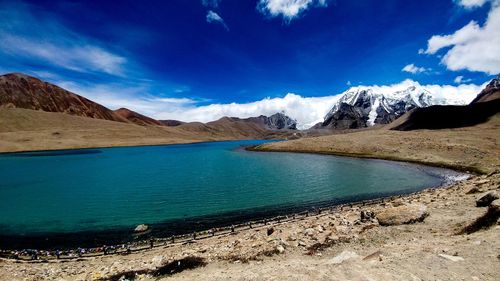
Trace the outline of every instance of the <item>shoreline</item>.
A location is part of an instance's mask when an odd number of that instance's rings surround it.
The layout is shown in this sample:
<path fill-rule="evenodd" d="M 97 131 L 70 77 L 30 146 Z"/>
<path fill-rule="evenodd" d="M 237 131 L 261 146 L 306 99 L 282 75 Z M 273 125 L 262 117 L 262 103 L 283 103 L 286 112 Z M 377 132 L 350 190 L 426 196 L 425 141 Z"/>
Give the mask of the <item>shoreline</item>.
<path fill-rule="evenodd" d="M 430 188 L 411 194 L 396 196 L 370 204 L 352 204 L 315 214 L 253 227 L 247 227 L 204 239 L 178 241 L 174 244 L 162 245 L 149 249 L 128 252 L 123 248 L 119 254 L 75 257 L 71 259 L 57 259 L 29 261 L 0 258 L 0 273 L 8 280 L 25 280 L 28 276 L 37 280 L 117 280 L 124 276 L 132 280 L 162 280 L 170 278 L 186 280 L 219 280 L 237 276 L 251 280 L 260 280 L 276 276 L 286 279 L 301 276 L 304 271 L 314 279 L 319 279 L 323 276 L 338 276 L 342 279 L 349 279 L 345 273 L 356 272 L 359 277 L 370 275 L 380 280 L 411 280 L 411 275 L 427 280 L 438 279 L 450 281 L 449 268 L 465 276 L 479 276 L 481 280 L 498 280 L 498 272 L 494 270 L 498 254 L 500 227 L 496 226 L 470 234 L 456 234 L 458 230 L 482 215 L 485 209 L 476 207 L 475 203 L 478 193 L 470 194 L 471 188 L 478 188 L 481 193 L 497 189 L 500 182 L 500 172 L 496 171 L 490 175 L 476 176 L 439 188 Z M 431 215 L 422 222 L 392 226 L 380 226 L 376 219 L 366 222 L 360 221 L 360 213 L 365 211 L 378 212 L 401 205 L 424 204 Z M 181 263 L 190 258 L 203 261 L 202 267 L 175 274 L 172 278 L 169 274 L 155 277 L 154 272 L 168 265 Z M 353 252 L 360 257 L 332 264 L 334 260 L 346 251 Z M 455 256 L 466 261 L 456 262 L 447 259 Z M 259 272 L 264 275 L 251 275 L 251 272 Z"/>
<path fill-rule="evenodd" d="M 198 230 L 194 229 L 190 231 L 186 230 L 167 236 L 152 236 L 161 232 L 171 224 L 178 226 L 182 220 L 186 224 L 185 219 L 149 224 L 150 228 L 146 233 L 140 234 L 134 233 L 128 228 L 111 229 L 91 233 L 107 236 L 115 234 L 119 237 L 123 242 L 118 244 L 102 241 L 101 245 L 84 246 L 87 242 L 65 247 L 48 246 L 43 249 L 34 247 L 8 248 L 0 249 L 1 256 L 30 249 L 42 252 L 51 252 L 54 259 L 56 249 L 76 253 L 76 249 L 85 249 L 89 252 L 96 253 L 95 249 L 102 249 L 102 245 L 107 245 L 114 248 L 132 248 L 132 251 L 142 251 L 150 248 L 143 249 L 144 245 L 148 245 L 151 239 L 160 244 L 155 246 L 166 246 L 175 239 L 176 243 L 185 243 L 190 241 L 203 239 L 225 234 L 233 228 L 239 231 L 275 223 L 291 223 L 301 219 L 301 216 L 313 217 L 325 211 L 335 212 L 347 207 L 355 207 L 375 205 L 399 198 L 406 198 L 438 189 L 445 189 L 456 183 L 462 182 L 470 178 L 471 174 L 463 173 L 453 170 L 414 163 L 409 163 L 440 179 L 440 184 L 433 186 L 428 186 L 414 191 L 392 192 L 381 194 L 370 194 L 351 196 L 340 199 L 321 201 L 299 205 L 279 206 L 266 210 L 262 209 L 254 209 L 235 211 L 222 214 L 190 218 L 187 224 L 192 225 L 199 224 L 199 220 L 212 221 L 212 224 Z M 15 243 L 16 239 L 31 239 L 49 240 L 53 237 L 61 237 L 65 238 L 90 234 L 86 231 L 73 233 L 52 233 L 48 235 L 22 236 L 17 235 L 3 236 L 1 240 L 7 240 L 7 244 Z M 81 258 L 77 254 L 70 258 Z M 372 159 L 383 161 L 392 161 L 383 159 Z M 139 235 L 143 238 L 135 240 Z M 94 254 L 91 256 L 97 256 L 103 254 Z M 226 217 L 233 217 L 228 221 Z M 193 234 L 197 238 L 193 240 Z"/>
<path fill-rule="evenodd" d="M 478 175 L 484 175 L 489 174 L 487 172 L 475 167 L 444 163 L 445 162 L 429 162 L 418 160 L 399 157 L 388 156 L 371 154 L 353 153 L 345 152 L 336 152 L 300 150 L 288 149 L 284 149 L 262 148 L 261 145 L 255 145 L 253 146 L 246 147 L 246 150 L 254 152 L 270 152 L 297 153 L 310 154 L 329 155 L 334 156 L 355 158 L 364 159 L 384 160 L 397 162 L 414 164 L 437 168 L 447 169 L 462 173 Z"/>
<path fill-rule="evenodd" d="M 250 231 L 264 228 L 275 225 L 284 225 L 297 222 L 306 218 L 315 218 L 329 214 L 333 214 L 354 208 L 374 206 L 399 199 L 405 199 L 427 193 L 439 189 L 446 189 L 450 185 L 440 185 L 435 187 L 429 187 L 415 192 L 392 195 L 358 201 L 348 202 L 336 205 L 327 206 L 299 212 L 288 213 L 268 219 L 263 219 L 250 221 L 219 227 L 217 232 L 213 236 L 210 231 L 214 228 L 195 232 L 197 237 L 193 240 L 193 233 L 186 233 L 163 238 L 153 238 L 156 243 L 153 248 L 149 246 L 149 239 L 140 240 L 136 242 L 135 248 L 126 247 L 129 243 L 113 245 L 107 246 L 119 250 L 115 252 L 106 254 L 101 251 L 97 253 L 92 251 L 92 249 L 99 249 L 103 247 L 86 248 L 78 247 L 72 247 L 61 251 L 72 252 L 71 256 L 56 258 L 55 254 L 56 250 L 40 250 L 31 248 L 27 249 L 0 249 L 0 259 L 4 259 L 34 263 L 54 261 L 117 255 L 146 251 L 150 250 L 157 247 L 166 247 L 178 245 L 182 245 L 192 242 L 215 237 L 231 235 L 234 232 L 230 229 L 234 227 L 235 232 Z M 30 260 L 28 256 L 21 258 L 5 257 L 6 253 L 11 254 L 15 252 L 29 251 L 29 252 L 34 250 L 39 252 L 37 260 Z M 78 255 L 78 249 L 85 249 L 90 254 Z M 50 255 L 43 258 L 42 253 L 50 253 Z M 171 240 L 173 236 L 176 240 Z M 454 183 L 459 183 L 459 180 Z M 127 249 L 130 249 L 129 253 Z"/>
<path fill-rule="evenodd" d="M 69 237 L 85 235 L 92 233 L 101 236 L 107 236 L 119 233 L 112 240 L 120 239 L 123 243 L 111 243 L 100 240 L 102 245 L 121 246 L 130 243 L 143 243 L 149 239 L 168 240 L 172 237 L 181 238 L 191 236 L 194 232 L 203 234 L 215 228 L 229 229 L 233 224 L 236 228 L 246 226 L 250 223 L 271 220 L 276 217 L 281 217 L 299 214 L 316 209 L 329 209 L 341 206 L 365 204 L 372 201 L 379 202 L 394 197 L 402 198 L 420 193 L 430 189 L 444 188 L 458 182 L 465 180 L 471 176 L 480 174 L 457 169 L 452 165 L 444 166 L 431 164 L 423 162 L 378 158 L 374 156 L 366 157 L 351 154 L 341 155 L 334 153 L 325 153 L 305 151 L 263 150 L 255 149 L 258 145 L 250 145 L 239 148 L 252 152 L 273 152 L 296 153 L 327 155 L 333 156 L 397 162 L 401 165 L 407 164 L 414 165 L 425 172 L 441 179 L 440 185 L 424 187 L 415 191 L 399 192 L 390 192 L 386 194 L 369 194 L 348 197 L 336 200 L 321 201 L 299 205 L 274 207 L 268 210 L 255 209 L 241 210 L 215 215 L 210 215 L 190 218 L 187 220 L 192 220 L 192 224 L 196 224 L 198 220 L 215 220 L 214 224 L 200 230 L 192 229 L 178 232 L 166 237 L 162 236 L 157 237 L 147 236 L 141 240 L 134 240 L 129 237 L 136 235 L 127 228 L 116 228 L 94 232 L 87 232 L 53 233 L 29 236 L 19 235 L 0 235 L 3 239 L 11 242 L 21 238 L 25 239 L 49 240 L 53 237 Z M 79 245 L 59 247 L 47 246 L 42 249 L 33 247 L 28 248 L 43 251 L 53 251 L 57 248 L 72 251 L 82 247 L 91 248 L 101 248 L 97 245 L 88 246 L 88 241 Z M 102 147 L 105 148 L 113 148 L 180 145 L 198 144 L 216 142 L 247 141 L 245 140 L 222 140 L 218 141 L 206 141 L 187 143 L 127 146 Z M 62 149 L 0 153 L 0 156 L 21 153 L 41 153 L 46 152 L 100 149 L 98 148 L 80 148 L 78 149 Z M 152 227 L 172 224 L 177 225 L 175 221 L 185 221 L 185 219 L 178 219 L 171 221 L 148 224 Z M 27 246 L 18 248 L 0 248 L 0 251 L 19 251 L 26 250 Z M 237 218 L 231 221 L 217 219 L 228 216 Z M 456 173 L 450 179 L 449 172 Z M 152 233 L 150 228 L 147 234 Z M 361 200 L 355 199 L 360 197 Z M 246 217 L 251 219 L 243 219 Z"/>
<path fill-rule="evenodd" d="M 203 140 L 197 141 L 175 142 L 158 143 L 150 144 L 136 144 L 138 145 L 122 144 L 124 145 L 119 144 L 106 146 L 77 146 L 70 148 L 36 149 L 29 150 L 9 151 L 0 151 L 0 156 L 5 155 L 21 153 L 27 153 L 34 152 L 32 153 L 44 152 L 67 151 L 76 150 L 99 149 L 127 148 L 132 147 L 138 147 L 161 146 L 178 145 L 199 144 L 215 142 L 222 142 L 243 141 L 269 140 L 268 139 L 224 139 L 225 140 Z M 270 141 L 275 139 L 269 139 Z"/>

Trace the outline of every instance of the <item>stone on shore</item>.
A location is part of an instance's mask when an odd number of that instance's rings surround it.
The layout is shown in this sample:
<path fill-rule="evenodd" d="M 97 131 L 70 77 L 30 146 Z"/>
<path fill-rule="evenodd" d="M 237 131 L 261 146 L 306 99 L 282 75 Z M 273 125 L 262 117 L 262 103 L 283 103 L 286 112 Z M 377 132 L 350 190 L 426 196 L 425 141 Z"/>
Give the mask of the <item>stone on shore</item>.
<path fill-rule="evenodd" d="M 492 201 L 489 206 L 489 210 L 490 209 L 495 212 L 498 213 L 500 213 L 500 199 L 495 199 L 497 200 Z"/>
<path fill-rule="evenodd" d="M 136 227 L 134 230 L 134 232 L 144 232 L 148 230 L 149 228 L 149 226 L 145 224 L 141 224 L 137 226 Z"/>
<path fill-rule="evenodd" d="M 420 204 L 409 204 L 396 207 L 387 208 L 375 215 L 378 220 L 380 225 L 385 226 L 407 224 L 409 224 L 417 222 L 421 222 L 429 215 L 427 211 L 427 206 Z"/>
<path fill-rule="evenodd" d="M 333 264 L 339 264 L 343 263 L 343 262 L 351 259 L 355 259 L 359 257 L 356 253 L 351 251 L 345 250 L 338 255 L 331 259 L 330 263 Z"/>
<path fill-rule="evenodd" d="M 463 261 L 465 259 L 463 258 L 458 256 L 454 256 L 445 254 L 439 254 L 439 256 L 445 259 L 455 262 L 459 261 Z"/>
<path fill-rule="evenodd" d="M 490 191 L 486 193 L 481 195 L 476 201 L 476 206 L 479 207 L 485 207 L 495 200 L 500 198 L 497 192 L 493 191 Z"/>
<path fill-rule="evenodd" d="M 467 194 L 474 194 L 479 193 L 481 192 L 479 188 L 475 186 L 471 187 L 466 193 Z"/>

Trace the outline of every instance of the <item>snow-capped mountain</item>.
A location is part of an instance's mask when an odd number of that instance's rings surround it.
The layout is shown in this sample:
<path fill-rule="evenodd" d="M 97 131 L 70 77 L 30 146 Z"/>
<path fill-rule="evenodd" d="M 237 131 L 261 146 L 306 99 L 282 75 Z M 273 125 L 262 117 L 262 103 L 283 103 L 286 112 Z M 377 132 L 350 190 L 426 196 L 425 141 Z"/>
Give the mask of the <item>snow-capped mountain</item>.
<path fill-rule="evenodd" d="M 400 116 L 412 109 L 418 107 L 427 107 L 432 105 L 449 104 L 465 104 L 468 102 L 455 99 L 436 98 L 425 88 L 418 86 L 411 86 L 404 90 L 391 93 L 387 93 L 375 92 L 373 89 L 356 87 L 344 92 L 326 115 L 321 127 L 327 127 L 341 129 L 358 128 L 372 126 L 376 124 L 388 124 Z"/>

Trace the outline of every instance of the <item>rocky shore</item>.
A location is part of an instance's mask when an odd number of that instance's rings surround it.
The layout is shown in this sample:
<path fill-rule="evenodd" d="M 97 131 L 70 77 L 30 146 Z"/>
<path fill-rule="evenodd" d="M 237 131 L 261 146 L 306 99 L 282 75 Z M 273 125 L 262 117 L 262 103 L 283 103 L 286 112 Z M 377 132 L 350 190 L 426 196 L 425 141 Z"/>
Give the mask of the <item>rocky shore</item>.
<path fill-rule="evenodd" d="M 348 280 L 498 280 L 500 275 L 496 269 L 500 260 L 500 229 L 497 212 L 495 218 L 469 232 L 464 231 L 471 225 L 494 208 L 498 201 L 489 202 L 486 207 L 476 207 L 476 201 L 487 192 L 499 193 L 500 174 L 496 172 L 487 175 L 473 177 L 445 188 L 425 190 L 416 194 L 372 205 L 357 205 L 329 211 L 295 220 L 240 230 L 225 235 L 128 254 L 103 256 L 63 261 L 59 260 L 27 262 L 4 259 L 0 260 L 0 274 L 2 280 L 118 280 L 122 279 L 155 280 L 159 278 L 189 280 L 206 279 L 217 280 L 224 279 L 251 280 L 274 279 L 317 280 L 325 279 Z"/>

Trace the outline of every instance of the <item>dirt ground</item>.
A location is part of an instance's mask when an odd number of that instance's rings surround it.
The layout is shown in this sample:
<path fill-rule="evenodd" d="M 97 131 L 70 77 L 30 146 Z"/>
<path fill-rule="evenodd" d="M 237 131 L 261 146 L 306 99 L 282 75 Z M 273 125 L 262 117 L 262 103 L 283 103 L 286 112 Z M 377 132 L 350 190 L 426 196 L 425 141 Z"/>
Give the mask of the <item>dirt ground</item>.
<path fill-rule="evenodd" d="M 257 150 L 268 151 L 285 151 L 318 153 L 397 160 L 416 162 L 487 173 L 497 170 L 500 164 L 500 114 L 497 114 L 487 122 L 476 126 L 453 129 L 405 131 L 394 131 L 383 128 L 376 130 L 368 130 L 356 132 L 309 138 L 305 138 L 284 142 L 279 142 L 261 145 Z"/>

